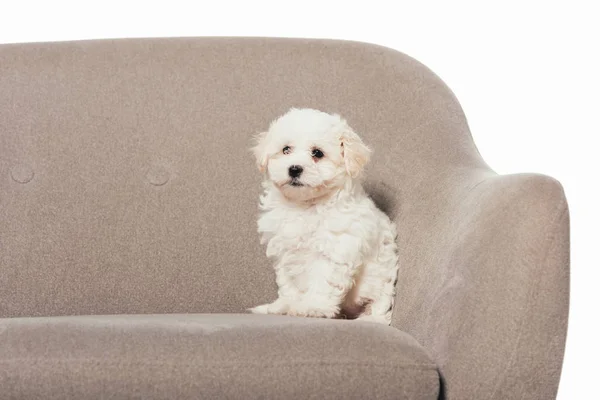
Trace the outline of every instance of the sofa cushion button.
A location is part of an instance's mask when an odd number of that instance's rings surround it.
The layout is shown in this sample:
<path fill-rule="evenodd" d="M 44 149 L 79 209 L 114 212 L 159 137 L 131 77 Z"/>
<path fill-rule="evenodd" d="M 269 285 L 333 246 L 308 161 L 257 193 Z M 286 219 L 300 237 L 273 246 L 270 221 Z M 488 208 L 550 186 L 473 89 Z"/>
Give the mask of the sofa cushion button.
<path fill-rule="evenodd" d="M 11 177 L 14 181 L 20 183 L 24 184 L 29 182 L 33 179 L 34 175 L 34 171 L 29 165 L 23 164 L 18 164 L 13 166 L 10 171 Z"/>
<path fill-rule="evenodd" d="M 146 177 L 149 183 L 155 186 L 161 186 L 165 184 L 169 181 L 170 177 L 169 171 L 162 167 L 158 166 L 152 166 L 148 171 Z"/>

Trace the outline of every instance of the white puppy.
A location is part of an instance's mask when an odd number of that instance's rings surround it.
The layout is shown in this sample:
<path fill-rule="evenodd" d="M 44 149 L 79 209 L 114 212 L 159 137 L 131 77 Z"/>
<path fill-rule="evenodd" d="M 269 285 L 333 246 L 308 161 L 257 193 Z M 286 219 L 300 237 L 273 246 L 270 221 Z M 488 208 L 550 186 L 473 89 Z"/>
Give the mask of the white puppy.
<path fill-rule="evenodd" d="M 278 285 L 278 298 L 274 302 L 249 309 L 254 313 L 334 318 L 341 317 L 361 319 L 390 324 L 398 266 L 395 226 L 383 212 L 378 209 L 362 188 L 359 177 L 372 152 L 340 116 L 311 109 L 293 109 L 271 123 L 269 130 L 258 135 L 256 145 L 253 149 L 260 171 L 265 173 L 264 192 L 260 199 L 261 216 L 258 221 L 258 232 L 262 235 L 261 242 L 267 244 L 267 256 L 275 259 L 276 281 Z"/>

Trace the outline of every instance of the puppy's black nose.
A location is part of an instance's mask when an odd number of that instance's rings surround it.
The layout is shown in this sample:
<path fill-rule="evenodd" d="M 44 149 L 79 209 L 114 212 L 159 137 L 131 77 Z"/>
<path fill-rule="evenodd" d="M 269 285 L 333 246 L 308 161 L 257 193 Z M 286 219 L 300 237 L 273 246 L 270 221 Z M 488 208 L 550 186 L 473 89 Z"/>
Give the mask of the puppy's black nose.
<path fill-rule="evenodd" d="M 303 170 L 304 169 L 300 166 L 296 165 L 293 165 L 289 167 L 289 176 L 293 178 L 297 178 L 298 177 L 302 174 Z"/>

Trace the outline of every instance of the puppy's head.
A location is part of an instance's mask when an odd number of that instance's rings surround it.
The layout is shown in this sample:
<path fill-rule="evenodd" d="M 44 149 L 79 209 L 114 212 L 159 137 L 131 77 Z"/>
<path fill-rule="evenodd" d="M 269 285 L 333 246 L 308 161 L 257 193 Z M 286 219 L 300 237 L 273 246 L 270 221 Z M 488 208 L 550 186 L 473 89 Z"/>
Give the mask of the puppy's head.
<path fill-rule="evenodd" d="M 290 200 L 304 201 L 318 199 L 344 186 L 347 181 L 358 177 L 369 159 L 371 151 L 341 117 L 312 109 L 292 109 L 271 123 L 269 130 L 256 136 L 256 145 L 252 149 L 257 161 L 259 170 Z"/>

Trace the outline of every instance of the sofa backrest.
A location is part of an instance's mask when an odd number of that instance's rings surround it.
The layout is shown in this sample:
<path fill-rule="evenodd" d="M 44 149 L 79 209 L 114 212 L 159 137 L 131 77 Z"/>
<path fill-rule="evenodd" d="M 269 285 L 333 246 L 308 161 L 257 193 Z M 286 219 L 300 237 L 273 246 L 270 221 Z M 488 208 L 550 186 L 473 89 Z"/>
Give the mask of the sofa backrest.
<path fill-rule="evenodd" d="M 377 202 L 399 223 L 402 262 L 410 258 L 410 214 L 439 181 L 483 163 L 476 152 L 460 107 L 444 84 L 423 65 L 396 51 L 362 43 L 318 40 L 241 38 L 111 40 L 0 46 L 0 317 L 130 313 L 243 312 L 246 308 L 276 298 L 274 273 L 256 232 L 260 175 L 248 150 L 251 136 L 267 127 L 270 121 L 291 107 L 310 107 L 341 114 L 376 152 L 367 173 L 367 187 Z"/>

